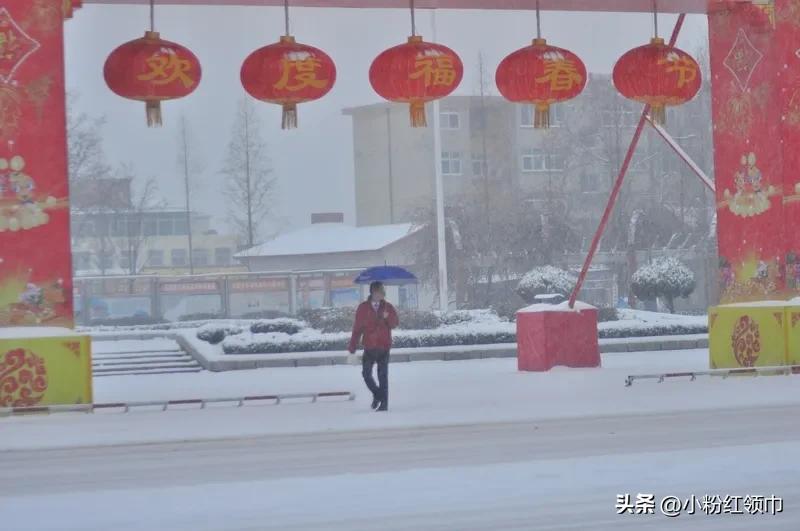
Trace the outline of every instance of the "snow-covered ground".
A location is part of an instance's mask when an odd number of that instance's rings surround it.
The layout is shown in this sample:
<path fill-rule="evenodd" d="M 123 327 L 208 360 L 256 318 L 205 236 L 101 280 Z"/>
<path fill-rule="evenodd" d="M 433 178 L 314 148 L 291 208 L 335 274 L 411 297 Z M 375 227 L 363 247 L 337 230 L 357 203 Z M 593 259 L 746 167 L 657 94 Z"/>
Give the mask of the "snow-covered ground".
<path fill-rule="evenodd" d="M 706 369 L 707 350 L 603 355 L 603 369 L 556 369 L 548 373 L 519 373 L 513 359 L 396 364 L 390 367 L 391 402 L 388 414 L 370 412 L 357 367 L 340 366 L 108 378 L 95 380 L 97 401 L 226 396 L 306 391 L 353 390 L 361 393 L 357 401 L 180 411 L 58 415 L 0 419 L 0 520 L 8 530 L 236 530 L 507 529 L 800 529 L 800 464 L 790 457 L 800 451 L 800 424 L 792 421 L 800 412 L 800 376 L 782 376 L 637 383 L 625 389 L 624 376 L 643 372 Z M 660 516 L 615 515 L 616 495 L 650 493 L 658 496 L 748 495 L 783 496 L 786 511 L 778 516 L 699 516 L 670 519 Z"/>

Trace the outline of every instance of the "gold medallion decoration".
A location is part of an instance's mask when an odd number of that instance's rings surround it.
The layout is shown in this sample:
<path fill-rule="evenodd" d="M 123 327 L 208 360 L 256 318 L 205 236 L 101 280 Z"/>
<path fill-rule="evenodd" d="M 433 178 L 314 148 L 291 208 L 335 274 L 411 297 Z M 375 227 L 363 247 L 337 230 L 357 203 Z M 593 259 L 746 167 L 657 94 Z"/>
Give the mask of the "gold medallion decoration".
<path fill-rule="evenodd" d="M 723 191 L 724 200 L 718 207 L 722 208 L 727 207 L 734 214 L 741 217 L 752 217 L 766 212 L 771 207 L 769 197 L 780 194 L 774 186 L 764 183 L 763 175 L 756 165 L 756 155 L 752 152 L 742 156 L 740 168 L 735 175 L 735 182 L 736 190 L 733 194 L 727 189 Z"/>
<path fill-rule="evenodd" d="M 48 377 L 43 359 L 28 349 L 16 349 L 6 352 L 0 359 L 0 407 L 24 407 L 33 406 L 41 401 L 48 386 Z"/>
<path fill-rule="evenodd" d="M 738 320 L 731 337 L 732 346 L 735 358 L 741 367 L 753 367 L 758 359 L 761 349 L 761 340 L 759 326 L 757 322 L 750 317 L 745 315 Z"/>
<path fill-rule="evenodd" d="M 22 230 L 29 230 L 47 224 L 50 218 L 46 210 L 59 206 L 58 200 L 52 196 L 42 197 L 37 193 L 35 179 L 25 172 L 25 159 L 19 155 L 7 160 L 0 157 L 0 233 L 7 231 L 16 232 Z"/>

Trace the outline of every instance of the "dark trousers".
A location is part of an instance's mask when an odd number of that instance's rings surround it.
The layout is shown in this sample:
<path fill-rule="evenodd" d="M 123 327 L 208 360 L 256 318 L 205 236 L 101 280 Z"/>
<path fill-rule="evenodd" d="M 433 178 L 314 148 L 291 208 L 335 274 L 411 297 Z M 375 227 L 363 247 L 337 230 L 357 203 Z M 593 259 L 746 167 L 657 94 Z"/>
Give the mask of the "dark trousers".
<path fill-rule="evenodd" d="M 365 382 L 370 391 L 381 401 L 384 407 L 388 407 L 388 374 L 389 354 L 389 350 L 365 350 L 362 359 L 362 374 Z M 377 362 L 377 366 L 378 386 L 372 376 L 373 367 Z"/>

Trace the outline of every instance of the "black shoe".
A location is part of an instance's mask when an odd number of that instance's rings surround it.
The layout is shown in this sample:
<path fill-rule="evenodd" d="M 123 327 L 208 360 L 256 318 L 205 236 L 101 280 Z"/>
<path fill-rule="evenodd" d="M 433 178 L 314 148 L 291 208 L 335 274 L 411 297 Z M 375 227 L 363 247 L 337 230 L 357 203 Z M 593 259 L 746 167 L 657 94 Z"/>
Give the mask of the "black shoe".
<path fill-rule="evenodd" d="M 381 401 L 379 407 L 377 407 L 376 411 L 388 411 L 388 404 L 386 404 L 382 402 Z"/>
<path fill-rule="evenodd" d="M 371 407 L 373 410 L 377 410 L 380 405 L 380 399 L 376 396 L 374 396 L 371 406 Z"/>

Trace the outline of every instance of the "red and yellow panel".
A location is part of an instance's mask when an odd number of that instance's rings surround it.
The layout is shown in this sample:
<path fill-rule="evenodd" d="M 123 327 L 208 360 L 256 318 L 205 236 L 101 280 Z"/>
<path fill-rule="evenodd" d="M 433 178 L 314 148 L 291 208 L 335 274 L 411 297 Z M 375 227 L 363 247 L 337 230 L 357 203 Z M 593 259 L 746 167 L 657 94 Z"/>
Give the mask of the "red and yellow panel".
<path fill-rule="evenodd" d="M 791 322 L 787 319 L 786 302 L 776 302 L 769 306 L 754 306 L 735 305 L 712 307 L 709 312 L 709 334 L 710 368 L 715 369 L 749 367 L 781 366 L 787 363 L 787 332 Z"/>
<path fill-rule="evenodd" d="M 790 305 L 786 307 L 787 339 L 787 364 L 792 365 L 800 365 L 800 306 Z"/>
<path fill-rule="evenodd" d="M 72 335 L 61 337 L 18 338 L 0 338 L 0 407 L 27 407 L 66 404 L 85 404 L 92 403 L 92 370 L 90 336 Z"/>

